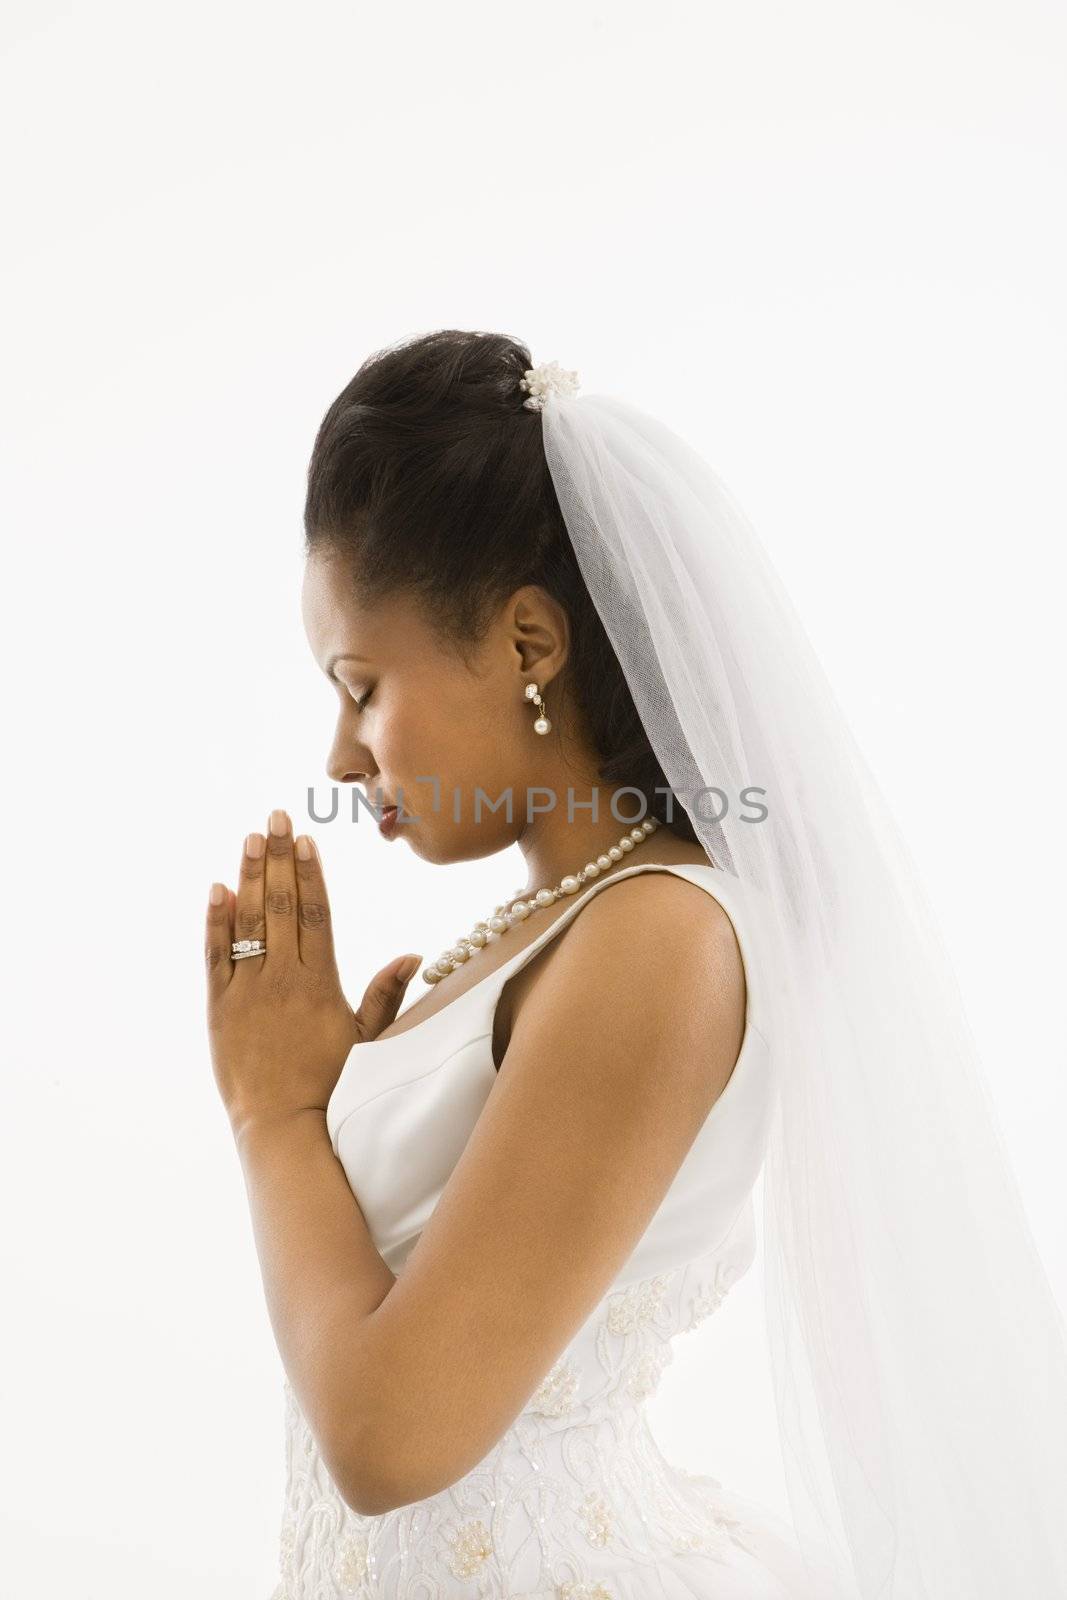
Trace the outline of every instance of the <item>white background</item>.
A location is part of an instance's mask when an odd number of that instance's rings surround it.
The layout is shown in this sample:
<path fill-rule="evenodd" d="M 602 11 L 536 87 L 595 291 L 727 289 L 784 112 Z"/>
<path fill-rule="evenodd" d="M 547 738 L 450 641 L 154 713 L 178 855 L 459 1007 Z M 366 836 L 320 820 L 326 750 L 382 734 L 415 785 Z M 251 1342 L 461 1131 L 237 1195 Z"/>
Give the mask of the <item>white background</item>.
<path fill-rule="evenodd" d="M 202 922 L 210 880 L 234 881 L 242 836 L 281 804 L 305 824 L 307 786 L 324 778 L 336 702 L 305 645 L 299 611 L 303 474 L 321 413 L 372 349 L 435 326 L 505 331 L 580 374 L 584 390 L 632 398 L 700 447 L 745 507 L 780 569 L 924 871 L 957 966 L 1033 1227 L 1062 1305 L 1067 1303 L 1064 1203 L 1062 576 L 1064 525 L 1064 15 L 1055 3 L 738 4 L 310 5 L 7 3 L 2 20 L 4 521 L 10 543 L 4 636 L 9 1001 L 3 1123 L 3 1593 L 22 1600 L 265 1600 L 273 1590 L 283 1482 L 281 1370 L 266 1317 L 240 1170 L 212 1078 L 203 1021 Z M 701 1332 L 679 1342 L 651 1415 L 667 1457 L 773 1505 L 782 1493 L 755 1271 Z M 364 820 L 319 829 L 352 996 L 394 954 L 436 950 L 523 876 L 518 855 L 435 871 Z"/>

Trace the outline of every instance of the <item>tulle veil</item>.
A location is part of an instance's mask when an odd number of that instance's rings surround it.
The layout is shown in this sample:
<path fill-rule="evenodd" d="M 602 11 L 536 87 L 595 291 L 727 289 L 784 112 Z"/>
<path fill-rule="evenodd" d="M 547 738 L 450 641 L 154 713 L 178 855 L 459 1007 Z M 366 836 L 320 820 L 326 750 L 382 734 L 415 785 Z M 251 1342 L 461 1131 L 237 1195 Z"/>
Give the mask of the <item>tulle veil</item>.
<path fill-rule="evenodd" d="M 766 932 L 760 981 L 773 1000 L 778 1079 L 763 1191 L 766 1314 L 785 1473 L 797 1537 L 819 1580 L 812 1593 L 848 1600 L 1045 1600 L 1067 1595 L 1067 1332 L 1030 1232 L 952 968 L 916 868 L 774 568 L 740 508 L 704 458 L 670 430 L 626 401 L 548 383 L 538 402 L 546 460 L 577 558 L 671 789 L 681 797 L 712 860 L 758 896 Z M 759 789 L 764 818 L 740 800 Z"/>

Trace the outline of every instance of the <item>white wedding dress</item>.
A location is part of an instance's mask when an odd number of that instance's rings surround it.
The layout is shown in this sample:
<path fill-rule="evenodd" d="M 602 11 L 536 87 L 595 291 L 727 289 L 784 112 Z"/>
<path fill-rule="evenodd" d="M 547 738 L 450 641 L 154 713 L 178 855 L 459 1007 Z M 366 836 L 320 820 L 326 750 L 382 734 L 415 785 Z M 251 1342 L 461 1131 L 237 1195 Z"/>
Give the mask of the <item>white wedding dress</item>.
<path fill-rule="evenodd" d="M 550 939 L 558 936 L 590 897 L 624 876 L 670 870 L 712 895 L 732 919 L 748 980 L 746 1031 L 737 1063 L 647 1230 L 608 1292 L 489 1455 L 461 1481 L 430 1498 L 371 1518 L 353 1513 L 332 1483 L 289 1384 L 285 1383 L 287 1485 L 280 1558 L 281 1582 L 270 1600 L 704 1600 L 829 1600 L 829 1582 L 809 1575 L 786 1524 L 768 1509 L 742 1501 L 709 1476 L 694 1476 L 664 1460 L 646 1421 L 645 1403 L 672 1357 L 671 1341 L 712 1313 L 755 1258 L 753 1190 L 762 1165 L 774 1095 L 773 1057 L 760 993 L 753 983 L 760 922 L 756 891 L 710 865 L 638 863 L 591 885 L 532 943 L 442 1008 L 400 1033 L 353 1049 L 326 1109 L 330 1137 L 379 1251 L 397 1277 L 426 1224 L 497 1080 L 491 1045 L 495 1006 L 505 982 Z"/>

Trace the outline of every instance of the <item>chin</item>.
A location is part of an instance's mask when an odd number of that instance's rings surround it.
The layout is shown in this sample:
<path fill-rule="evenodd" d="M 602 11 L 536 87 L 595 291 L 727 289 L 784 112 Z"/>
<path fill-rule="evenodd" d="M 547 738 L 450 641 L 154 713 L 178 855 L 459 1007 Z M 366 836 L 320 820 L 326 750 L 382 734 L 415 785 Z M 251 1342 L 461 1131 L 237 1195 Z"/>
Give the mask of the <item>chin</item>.
<path fill-rule="evenodd" d="M 437 831 L 427 827 L 427 819 L 421 819 L 418 823 L 399 829 L 393 843 L 405 838 L 410 849 L 421 859 L 433 864 L 446 865 L 488 857 L 499 853 L 517 841 L 518 835 L 482 827 L 469 826 L 465 829 L 446 825 Z"/>

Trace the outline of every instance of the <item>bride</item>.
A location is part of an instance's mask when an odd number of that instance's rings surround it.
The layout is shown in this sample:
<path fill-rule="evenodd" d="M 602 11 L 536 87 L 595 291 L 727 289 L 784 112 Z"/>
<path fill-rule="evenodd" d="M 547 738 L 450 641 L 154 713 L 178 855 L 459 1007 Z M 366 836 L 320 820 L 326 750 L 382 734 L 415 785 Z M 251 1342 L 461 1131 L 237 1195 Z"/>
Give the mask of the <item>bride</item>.
<path fill-rule="evenodd" d="M 208 1022 L 214 1070 L 245 1174 L 269 1312 L 286 1373 L 287 1483 L 277 1599 L 478 1596 L 490 1600 L 1042 1600 L 1067 1594 L 1067 1339 L 1008 1166 L 952 971 L 911 860 L 762 546 L 716 474 L 676 435 L 625 401 L 580 394 L 577 376 L 506 336 L 444 330 L 369 357 L 325 414 L 309 464 L 303 616 L 310 647 L 339 700 L 329 775 L 371 802 L 384 838 L 440 865 L 520 847 L 527 880 L 495 907 L 456 906 L 456 941 L 422 967 L 426 991 L 401 1010 L 420 958 L 391 959 L 352 1009 L 338 982 L 326 888 L 315 844 L 279 810 L 244 842 L 236 891 L 214 884 L 207 915 Z M 752 1191 L 763 1178 L 763 1287 L 791 1522 L 663 1459 L 644 1416 L 676 1337 L 712 1313 L 757 1255 Z"/>

